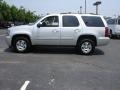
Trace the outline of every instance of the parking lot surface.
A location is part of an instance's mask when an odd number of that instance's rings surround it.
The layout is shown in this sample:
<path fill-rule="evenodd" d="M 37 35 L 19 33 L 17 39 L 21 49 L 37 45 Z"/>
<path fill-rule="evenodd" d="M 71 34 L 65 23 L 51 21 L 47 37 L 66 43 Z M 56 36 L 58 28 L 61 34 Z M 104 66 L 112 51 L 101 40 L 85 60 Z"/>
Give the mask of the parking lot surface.
<path fill-rule="evenodd" d="M 25 54 L 14 53 L 11 49 L 9 49 L 5 42 L 4 29 L 0 35 L 0 90 L 120 90 L 120 39 L 113 39 L 111 40 L 109 45 L 102 47 L 97 47 L 94 54 L 90 56 L 77 55 L 74 50 L 74 48 L 45 48 L 35 48 L 32 52 Z"/>

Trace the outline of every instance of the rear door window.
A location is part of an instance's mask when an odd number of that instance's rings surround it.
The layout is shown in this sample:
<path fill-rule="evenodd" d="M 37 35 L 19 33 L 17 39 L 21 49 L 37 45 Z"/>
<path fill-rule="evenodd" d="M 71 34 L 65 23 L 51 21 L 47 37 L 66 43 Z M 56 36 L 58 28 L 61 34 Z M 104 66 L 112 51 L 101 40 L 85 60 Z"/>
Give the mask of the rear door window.
<path fill-rule="evenodd" d="M 63 19 L 63 27 L 75 27 L 79 26 L 79 22 L 76 16 L 64 16 L 62 17 Z"/>
<path fill-rule="evenodd" d="M 102 17 L 89 16 L 82 16 L 82 18 L 84 22 L 86 25 L 86 26 L 91 27 L 105 27 L 103 22 L 101 18 Z"/>

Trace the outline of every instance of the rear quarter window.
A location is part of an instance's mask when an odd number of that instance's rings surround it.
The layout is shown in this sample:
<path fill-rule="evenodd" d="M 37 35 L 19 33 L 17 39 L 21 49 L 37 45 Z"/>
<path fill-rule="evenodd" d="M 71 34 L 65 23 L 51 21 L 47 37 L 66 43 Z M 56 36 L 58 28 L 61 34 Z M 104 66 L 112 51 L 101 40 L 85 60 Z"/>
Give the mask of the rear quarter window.
<path fill-rule="evenodd" d="M 82 16 L 82 18 L 86 26 L 91 27 L 105 27 L 105 26 L 101 18 L 102 17 L 89 16 Z"/>

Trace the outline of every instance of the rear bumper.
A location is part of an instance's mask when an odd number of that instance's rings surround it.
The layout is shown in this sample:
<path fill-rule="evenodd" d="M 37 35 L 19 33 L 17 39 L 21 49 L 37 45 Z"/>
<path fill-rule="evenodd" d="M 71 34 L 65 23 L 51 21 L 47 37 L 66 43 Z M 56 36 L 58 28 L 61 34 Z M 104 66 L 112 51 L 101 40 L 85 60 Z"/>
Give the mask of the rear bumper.
<path fill-rule="evenodd" d="M 99 38 L 98 38 L 97 42 L 97 46 L 103 46 L 109 44 L 110 40 L 110 38 L 108 37 L 101 37 Z"/>

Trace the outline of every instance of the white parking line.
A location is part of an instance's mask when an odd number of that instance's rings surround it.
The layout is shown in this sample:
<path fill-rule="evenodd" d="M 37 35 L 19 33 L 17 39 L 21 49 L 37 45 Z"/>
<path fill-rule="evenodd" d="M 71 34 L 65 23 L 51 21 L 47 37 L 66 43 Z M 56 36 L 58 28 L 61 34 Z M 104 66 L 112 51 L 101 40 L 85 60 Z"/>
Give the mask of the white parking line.
<path fill-rule="evenodd" d="M 27 87 L 30 82 L 31 81 L 25 81 L 25 82 L 21 88 L 20 90 L 26 90 Z"/>

